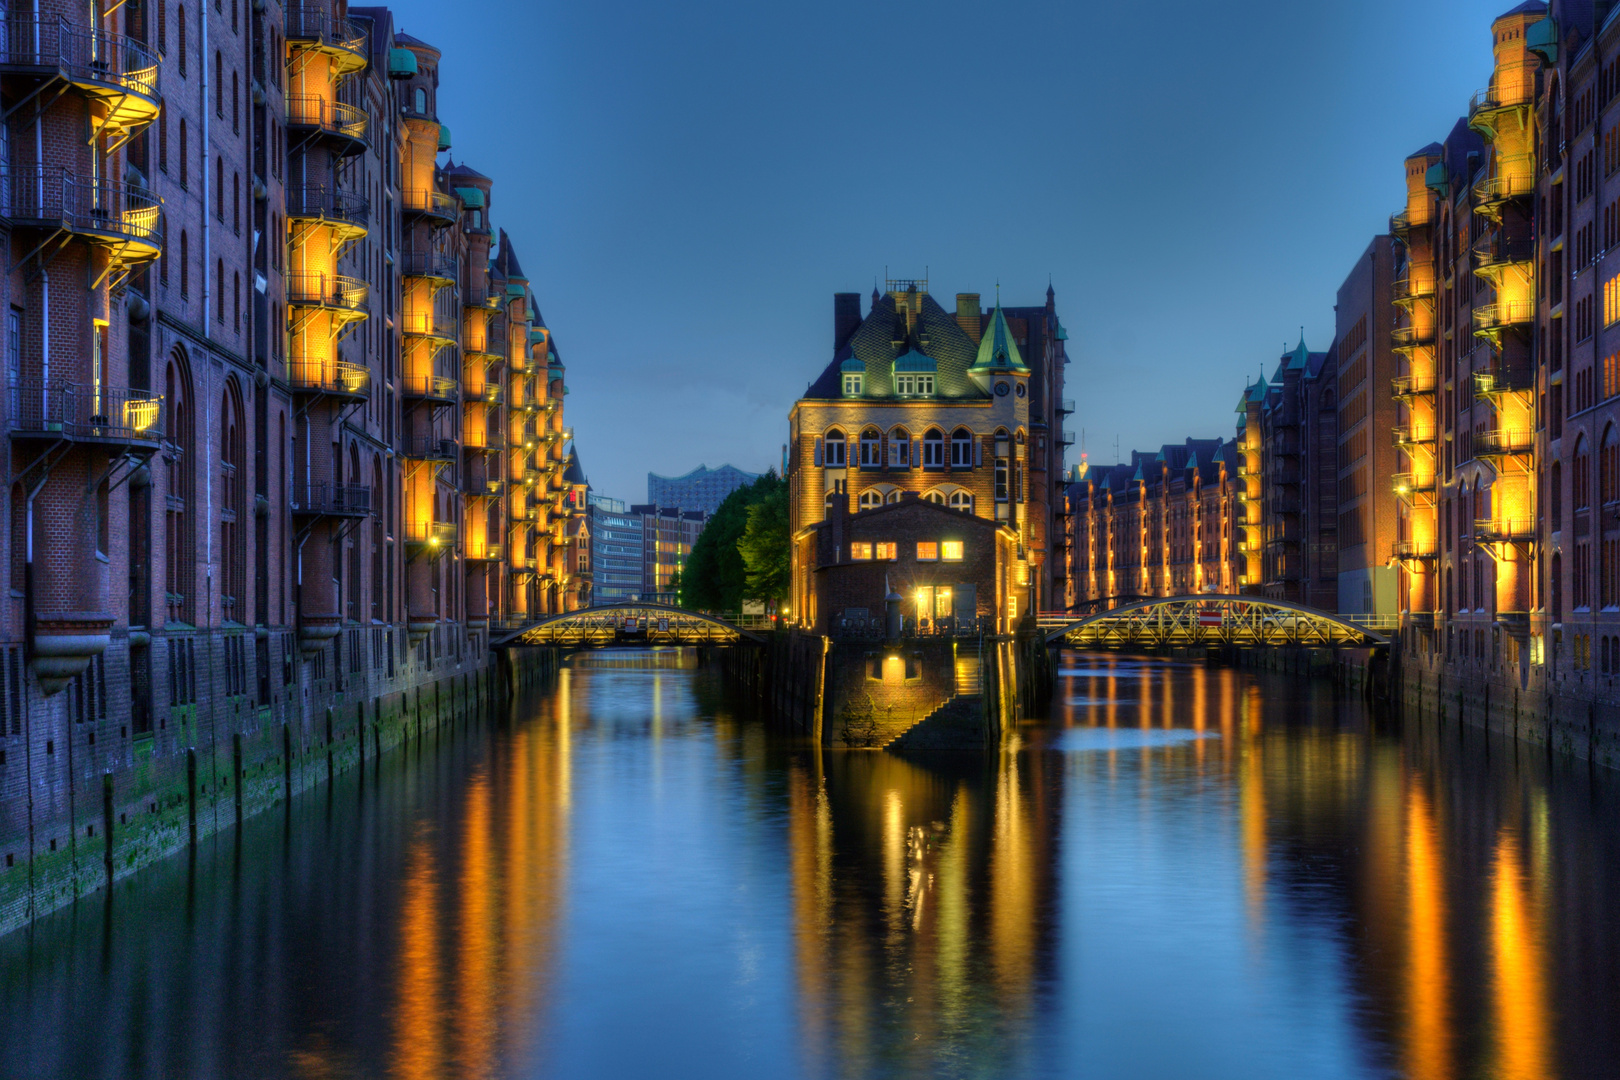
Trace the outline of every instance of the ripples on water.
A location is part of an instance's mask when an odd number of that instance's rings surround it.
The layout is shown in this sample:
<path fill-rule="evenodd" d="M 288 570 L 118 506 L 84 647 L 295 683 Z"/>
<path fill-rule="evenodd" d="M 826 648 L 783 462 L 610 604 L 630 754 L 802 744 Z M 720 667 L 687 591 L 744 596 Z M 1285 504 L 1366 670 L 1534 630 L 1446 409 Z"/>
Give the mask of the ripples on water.
<path fill-rule="evenodd" d="M 1472 730 L 1379 720 L 1325 686 L 1214 668 L 1074 655 L 1061 668 L 1057 716 L 1020 727 L 1005 753 L 909 759 L 788 743 L 734 712 L 709 672 L 678 652 L 593 654 L 575 659 L 559 687 L 487 725 L 456 729 L 300 799 L 96 897 L 0 942 L 0 1076 L 576 1077 L 1504 1077 L 1609 1077 L 1617 1058 L 1617 833 L 1614 778 Z"/>

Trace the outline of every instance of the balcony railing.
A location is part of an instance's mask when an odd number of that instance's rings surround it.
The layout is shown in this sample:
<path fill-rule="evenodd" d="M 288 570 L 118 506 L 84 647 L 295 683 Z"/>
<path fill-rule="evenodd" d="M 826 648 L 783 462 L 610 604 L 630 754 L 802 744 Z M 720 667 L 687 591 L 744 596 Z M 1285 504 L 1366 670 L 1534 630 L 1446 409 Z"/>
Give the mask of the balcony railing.
<path fill-rule="evenodd" d="M 1507 238 L 1500 229 L 1491 232 L 1475 244 L 1473 248 L 1476 270 L 1496 269 L 1507 265 L 1529 263 L 1534 259 L 1536 246 L 1534 239 L 1527 237 Z"/>
<path fill-rule="evenodd" d="M 156 444 L 163 439 L 163 397 L 153 392 L 87 384 L 25 382 L 12 383 L 7 389 L 8 418 L 14 435 Z"/>
<path fill-rule="evenodd" d="M 410 435 L 402 440 L 402 455 L 407 459 L 427 461 L 453 462 L 457 459 L 459 452 L 456 440 L 440 436 L 426 435 Z"/>
<path fill-rule="evenodd" d="M 1056 412 L 1062 415 L 1070 415 L 1076 412 L 1075 399 L 1064 398 L 1057 403 Z"/>
<path fill-rule="evenodd" d="M 484 561 L 497 562 L 502 559 L 504 547 L 501 543 L 484 540 L 481 544 L 471 539 L 465 557 L 469 561 Z"/>
<path fill-rule="evenodd" d="M 370 486 L 337 484 L 322 481 L 305 484 L 300 490 L 296 490 L 293 509 L 296 514 L 328 516 L 361 517 L 369 516 L 371 509 L 371 490 Z"/>
<path fill-rule="evenodd" d="M 1065 429 L 1059 429 L 1055 434 L 1055 440 L 1058 445 L 1066 447 L 1073 445 L 1076 441 L 1076 437 L 1072 431 Z"/>
<path fill-rule="evenodd" d="M 402 393 L 406 399 L 418 399 L 451 404 L 457 400 L 459 385 L 456 379 L 439 375 L 407 375 L 402 378 Z"/>
<path fill-rule="evenodd" d="M 78 86 L 141 95 L 148 103 L 136 120 L 151 120 L 158 114 L 160 57 L 155 49 L 124 35 L 74 25 L 56 16 L 37 20 L 15 11 L 6 20 L 3 39 L 4 55 L 0 57 L 0 66 L 51 69 Z M 114 122 L 127 123 L 132 119 L 121 102 L 111 104 Z"/>
<path fill-rule="evenodd" d="M 1470 121 L 1495 111 L 1529 105 L 1533 102 L 1536 84 L 1537 64 L 1530 63 L 1504 66 L 1493 74 L 1492 83 L 1489 87 L 1477 91 L 1471 96 L 1469 112 Z"/>
<path fill-rule="evenodd" d="M 1433 324 L 1423 327 L 1411 325 L 1397 326 L 1392 331 L 1392 346 L 1398 350 L 1407 350 L 1419 347 L 1433 342 L 1435 334 Z"/>
<path fill-rule="evenodd" d="M 1409 471 L 1391 475 L 1391 483 L 1393 492 L 1398 499 L 1409 504 L 1418 499 L 1425 496 L 1432 500 L 1435 481 L 1433 475 L 1419 476 Z"/>
<path fill-rule="evenodd" d="M 407 336 L 426 337 L 445 342 L 453 342 L 458 338 L 458 322 L 450 316 L 431 311 L 403 313 L 400 320 L 402 332 Z"/>
<path fill-rule="evenodd" d="M 453 224 L 460 215 L 459 199 L 455 196 L 429 189 L 413 189 L 403 192 L 402 207 L 405 213 L 430 218 L 442 224 Z"/>
<path fill-rule="evenodd" d="M 1392 298 L 1395 304 L 1409 305 L 1419 300 L 1432 298 L 1436 293 L 1436 283 L 1432 276 L 1427 273 L 1414 279 L 1408 272 L 1396 278 L 1392 287 Z"/>
<path fill-rule="evenodd" d="M 429 251 L 404 251 L 402 255 L 401 263 L 402 273 L 406 276 L 422 277 L 453 283 L 458 277 L 457 263 L 454 257 L 445 253 Z"/>
<path fill-rule="evenodd" d="M 1434 394 L 1437 388 L 1437 380 L 1435 374 L 1428 374 L 1399 376 L 1392 379 L 1392 396 L 1401 399 Z"/>
<path fill-rule="evenodd" d="M 1519 430 L 1493 429 L 1477 433 L 1473 437 L 1472 445 L 1475 458 L 1527 455 L 1532 452 L 1534 445 L 1534 433 L 1527 429 Z"/>
<path fill-rule="evenodd" d="M 1530 541 L 1535 538 L 1535 522 L 1529 518 L 1490 518 L 1475 520 L 1473 535 L 1476 543 L 1513 543 Z"/>
<path fill-rule="evenodd" d="M 1507 327 L 1530 324 L 1535 318 L 1535 300 L 1519 300 L 1485 305 L 1474 308 L 1473 321 L 1475 333 L 1481 335 L 1490 334 Z"/>
<path fill-rule="evenodd" d="M 1397 448 L 1401 448 L 1432 445 L 1437 440 L 1433 430 L 1418 429 L 1408 425 L 1402 425 L 1394 428 L 1392 432 L 1392 444 Z"/>
<path fill-rule="evenodd" d="M 286 97 L 288 126 L 298 128 L 314 128 L 358 149 L 365 144 L 369 123 L 367 114 L 359 107 L 341 102 L 331 101 L 319 95 L 293 94 Z"/>
<path fill-rule="evenodd" d="M 317 47 L 339 55 L 342 71 L 354 70 L 365 65 L 367 36 L 364 29 L 348 20 L 333 17 L 329 7 L 324 4 L 295 5 L 286 8 L 284 19 L 284 34 L 289 43 Z"/>
<path fill-rule="evenodd" d="M 326 221 L 351 228 L 366 229 L 369 219 L 369 202 L 363 197 L 355 193 L 336 189 L 326 185 L 297 185 L 288 188 L 286 194 L 288 216 L 293 219 Z"/>
<path fill-rule="evenodd" d="M 456 544 L 457 530 L 455 523 L 432 521 L 407 521 L 405 525 L 405 539 L 407 544 L 444 551 L 452 550 Z"/>
<path fill-rule="evenodd" d="M 1502 203 L 1512 199 L 1529 197 L 1534 194 L 1535 181 L 1533 172 L 1528 170 L 1516 170 L 1510 173 L 1488 176 L 1479 180 L 1474 189 L 1476 199 L 1482 204 L 1491 205 Z"/>
<path fill-rule="evenodd" d="M 365 398 L 369 393 L 369 370 L 365 367 L 351 362 L 295 357 L 288 360 L 288 384 L 296 391 L 357 398 Z"/>
<path fill-rule="evenodd" d="M 1427 541 L 1405 540 L 1396 542 L 1393 547 L 1393 554 L 1397 559 L 1408 560 L 1427 560 L 1436 558 L 1438 554 L 1437 543 L 1432 540 Z"/>
<path fill-rule="evenodd" d="M 1476 398 L 1489 399 L 1510 393 L 1521 393 L 1534 388 L 1534 375 L 1531 371 L 1516 372 L 1511 370 L 1504 372 L 1475 372 L 1474 377 L 1474 387 Z"/>
<path fill-rule="evenodd" d="M 364 313 L 368 310 L 369 284 L 361 280 L 343 275 L 320 273 L 287 274 L 284 278 L 287 302 L 294 305 L 320 307 L 353 313 Z"/>
<path fill-rule="evenodd" d="M 156 258 L 162 249 L 164 224 L 160 199 L 153 192 L 130 183 L 78 176 L 64 169 L 47 169 L 12 166 L 0 169 L 0 210 L 16 223 L 33 223 L 95 237 L 116 245 L 124 261 L 143 261 Z"/>

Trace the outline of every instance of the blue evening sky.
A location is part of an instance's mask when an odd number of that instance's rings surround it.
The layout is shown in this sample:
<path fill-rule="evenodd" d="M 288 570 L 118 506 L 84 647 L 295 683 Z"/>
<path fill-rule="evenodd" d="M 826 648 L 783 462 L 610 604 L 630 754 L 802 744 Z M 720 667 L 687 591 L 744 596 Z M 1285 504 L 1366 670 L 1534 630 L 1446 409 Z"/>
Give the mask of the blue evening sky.
<path fill-rule="evenodd" d="M 1015 304 L 1041 303 L 1049 274 L 1070 339 L 1069 387 L 1093 462 L 1124 449 L 1230 434 L 1242 385 L 1304 331 L 1313 350 L 1330 344 L 1335 291 L 1355 259 L 1403 201 L 1402 158 L 1446 133 L 1490 71 L 1489 24 L 1512 0 L 1358 0 L 1357 4 L 1263 0 L 1254 3 L 830 0 L 815 3 L 496 0 L 398 0 L 396 25 L 444 50 L 439 116 L 454 132 L 453 156 L 494 177 L 493 219 L 510 232 L 568 368 L 567 416 L 596 491 L 641 501 L 648 469 L 670 475 L 726 461 L 755 472 L 780 461 L 788 408 L 830 358 L 833 292 L 870 292 L 875 278 L 929 275 L 936 299 L 971 290 Z"/>

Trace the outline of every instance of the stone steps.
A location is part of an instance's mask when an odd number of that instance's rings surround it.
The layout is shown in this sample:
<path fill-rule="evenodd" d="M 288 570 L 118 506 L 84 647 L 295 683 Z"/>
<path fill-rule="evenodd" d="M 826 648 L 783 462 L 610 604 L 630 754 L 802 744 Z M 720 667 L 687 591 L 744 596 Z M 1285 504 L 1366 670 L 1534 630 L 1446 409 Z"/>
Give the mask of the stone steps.
<path fill-rule="evenodd" d="M 987 744 L 983 697 L 977 693 L 977 681 L 975 677 L 974 693 L 953 696 L 927 716 L 883 745 L 883 749 L 893 751 L 922 750 L 983 750 Z"/>

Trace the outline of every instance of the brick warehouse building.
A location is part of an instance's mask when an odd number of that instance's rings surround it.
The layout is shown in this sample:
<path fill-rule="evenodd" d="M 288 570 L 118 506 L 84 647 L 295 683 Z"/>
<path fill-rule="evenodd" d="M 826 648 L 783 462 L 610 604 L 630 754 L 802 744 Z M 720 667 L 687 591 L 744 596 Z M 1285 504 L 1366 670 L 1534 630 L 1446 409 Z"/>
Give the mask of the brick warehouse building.
<path fill-rule="evenodd" d="M 1062 607 L 1079 615 L 1149 598 L 1204 593 L 1235 594 L 1242 588 L 1242 518 L 1246 504 L 1238 447 L 1232 440 L 1187 440 L 1183 445 L 1167 444 L 1156 452 L 1133 452 L 1130 463 L 1089 466 L 1066 486 L 1062 549 L 1066 557 L 1068 589 Z"/>
<path fill-rule="evenodd" d="M 436 114 L 438 51 L 395 30 L 386 8 L 132 0 L 103 15 L 43 0 L 37 11 L 5 20 L 0 88 L 9 116 L 0 145 L 0 223 L 11 252 L 5 299 L 7 523 L 0 533 L 12 585 L 0 602 L 0 927 L 13 925 L 74 896 L 121 872 L 323 776 L 432 716 L 486 668 L 490 624 L 572 608 L 588 596 L 588 535 L 577 527 L 587 488 L 563 427 L 564 367 L 505 232 L 492 256 L 491 181 L 466 166 L 439 163 L 451 136 Z"/>
<path fill-rule="evenodd" d="M 1015 587 L 1007 597 L 1000 625 L 1010 626 L 1053 596 L 1049 549 L 1067 436 L 1060 421 L 1072 408 L 1063 396 L 1066 337 L 1049 287 L 1045 308 L 982 310 L 978 294 L 957 294 L 955 314 L 945 311 L 928 293 L 926 281 L 889 281 L 887 294 L 874 293 L 870 310 L 863 319 L 859 293 L 834 296 L 834 358 L 791 410 L 787 474 L 791 528 L 796 544 L 839 503 L 855 514 L 901 500 L 905 493 L 997 523 L 1014 537 Z M 802 620 L 814 622 L 816 607 L 809 568 L 795 561 L 790 609 Z"/>

